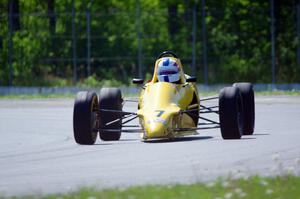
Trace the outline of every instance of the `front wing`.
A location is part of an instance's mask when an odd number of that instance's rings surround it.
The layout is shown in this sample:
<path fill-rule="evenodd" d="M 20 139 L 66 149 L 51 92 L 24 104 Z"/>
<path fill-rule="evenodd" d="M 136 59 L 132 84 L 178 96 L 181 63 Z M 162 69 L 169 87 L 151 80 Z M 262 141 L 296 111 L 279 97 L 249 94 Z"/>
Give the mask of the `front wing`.
<path fill-rule="evenodd" d="M 100 128 L 98 129 L 99 131 L 104 130 L 107 132 L 113 132 L 134 133 L 140 133 L 144 132 L 144 128 L 143 130 L 140 125 L 128 125 L 128 123 L 136 119 L 138 119 L 138 117 L 137 113 L 133 112 L 122 111 L 109 109 L 99 109 L 98 114 L 99 115 L 100 115 L 100 111 L 105 112 L 109 112 L 120 113 L 121 117 L 105 124 Z M 217 121 L 210 119 L 202 115 L 213 114 L 219 114 L 218 105 L 212 106 L 207 106 L 200 104 L 199 115 L 198 113 L 199 121 L 200 121 L 197 126 L 198 127 L 184 128 L 175 128 L 171 131 L 178 132 L 192 131 L 210 129 L 220 128 L 220 124 L 219 121 Z M 109 128 L 111 125 L 119 121 L 122 120 L 122 128 L 120 129 L 113 129 Z M 181 109 L 180 114 L 188 113 L 192 115 L 194 111 L 199 109 L 190 109 L 188 110 L 182 110 Z M 200 99 L 200 102 L 202 102 L 214 100 L 218 99 L 218 97 L 208 97 L 206 98 Z M 131 100 L 124 100 L 123 103 L 131 102 L 136 103 L 139 101 Z"/>

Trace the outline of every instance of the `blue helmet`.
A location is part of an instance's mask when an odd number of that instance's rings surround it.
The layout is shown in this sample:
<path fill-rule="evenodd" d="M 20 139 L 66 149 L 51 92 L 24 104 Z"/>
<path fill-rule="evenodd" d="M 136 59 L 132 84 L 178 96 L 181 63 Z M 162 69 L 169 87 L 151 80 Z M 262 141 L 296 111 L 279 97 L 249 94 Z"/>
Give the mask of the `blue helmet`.
<path fill-rule="evenodd" d="M 180 72 L 178 63 L 173 59 L 169 58 L 165 57 L 167 58 L 162 58 L 158 64 L 157 73 L 158 81 L 161 82 L 175 82 L 179 80 L 180 78 Z"/>

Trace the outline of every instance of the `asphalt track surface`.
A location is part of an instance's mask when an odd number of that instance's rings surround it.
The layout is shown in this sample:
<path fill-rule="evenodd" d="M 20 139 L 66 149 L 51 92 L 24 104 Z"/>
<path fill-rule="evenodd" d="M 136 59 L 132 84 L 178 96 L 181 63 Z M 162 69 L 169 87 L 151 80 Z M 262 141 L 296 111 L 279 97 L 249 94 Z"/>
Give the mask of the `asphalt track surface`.
<path fill-rule="evenodd" d="M 220 133 L 219 129 L 199 131 L 199 135 L 171 141 L 140 142 L 139 134 L 122 134 L 121 141 L 105 142 L 99 139 L 95 145 L 89 146 L 81 146 L 76 144 L 73 137 L 72 122 L 73 100 L 0 100 L 0 196 L 23 195 L 31 195 L 64 192 L 75 190 L 79 187 L 90 186 L 101 188 L 117 187 L 122 188 L 134 185 L 157 184 L 167 184 L 203 182 L 208 182 L 220 177 L 229 176 L 233 178 L 244 177 L 255 174 L 266 175 L 274 175 L 291 172 L 299 175 L 300 161 L 300 97 L 291 97 L 280 96 L 276 97 L 256 97 L 256 127 L 254 136 L 245 136 L 238 140 L 223 140 Z M 124 110 L 133 111 L 137 108 L 134 103 L 127 103 Z"/>

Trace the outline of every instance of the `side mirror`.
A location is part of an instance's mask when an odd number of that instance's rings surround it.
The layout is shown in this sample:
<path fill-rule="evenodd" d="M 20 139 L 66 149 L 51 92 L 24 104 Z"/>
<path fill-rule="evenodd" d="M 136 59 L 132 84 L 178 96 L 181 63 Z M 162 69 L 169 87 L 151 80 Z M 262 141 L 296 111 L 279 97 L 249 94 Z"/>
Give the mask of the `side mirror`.
<path fill-rule="evenodd" d="M 197 78 L 195 77 L 188 77 L 186 80 L 186 82 L 196 82 L 197 80 Z"/>
<path fill-rule="evenodd" d="M 132 81 L 133 84 L 143 84 L 144 83 L 144 79 L 134 78 Z"/>

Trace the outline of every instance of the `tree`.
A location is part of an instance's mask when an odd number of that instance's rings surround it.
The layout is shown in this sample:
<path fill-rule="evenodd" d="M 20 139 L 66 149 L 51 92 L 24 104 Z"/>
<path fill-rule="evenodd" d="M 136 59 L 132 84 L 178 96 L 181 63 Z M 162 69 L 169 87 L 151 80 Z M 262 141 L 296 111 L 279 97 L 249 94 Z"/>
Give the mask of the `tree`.
<path fill-rule="evenodd" d="M 21 29 L 20 22 L 19 4 L 19 0 L 9 0 L 8 3 L 8 10 L 9 16 L 12 16 L 12 22 L 11 20 L 12 29 L 13 31 L 17 31 Z M 10 21 L 10 19 L 7 20 Z"/>
<path fill-rule="evenodd" d="M 55 33 L 56 22 L 55 11 L 55 0 L 47 0 L 47 7 L 49 22 L 49 30 L 51 34 Z"/>

